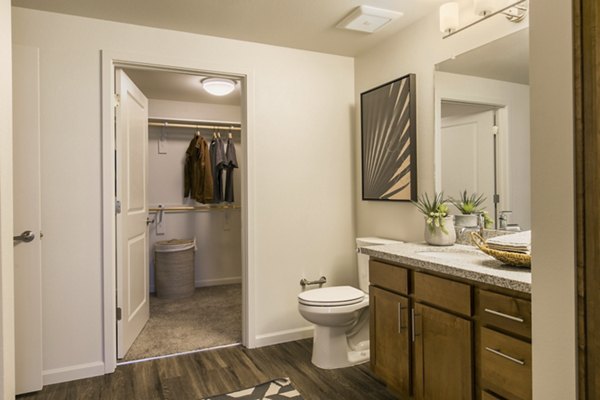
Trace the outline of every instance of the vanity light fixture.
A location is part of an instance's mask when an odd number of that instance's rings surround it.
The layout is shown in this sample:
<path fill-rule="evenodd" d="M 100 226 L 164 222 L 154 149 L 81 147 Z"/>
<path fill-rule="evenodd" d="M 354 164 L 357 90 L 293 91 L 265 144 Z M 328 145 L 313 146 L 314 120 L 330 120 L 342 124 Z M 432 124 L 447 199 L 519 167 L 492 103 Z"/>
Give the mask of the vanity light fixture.
<path fill-rule="evenodd" d="M 201 80 L 201 83 L 204 89 L 209 93 L 216 96 L 223 96 L 231 93 L 235 88 L 236 82 L 230 79 L 224 78 L 206 78 Z"/>
<path fill-rule="evenodd" d="M 482 17 L 463 27 L 458 28 L 459 12 L 458 2 L 451 2 L 442 4 L 439 9 L 440 25 L 441 32 L 444 33 L 444 39 L 496 15 L 503 14 L 511 22 L 517 23 L 523 21 L 527 15 L 528 9 L 527 0 L 518 0 L 495 11 L 494 11 L 496 0 L 474 0 L 474 10 L 477 15 Z"/>
<path fill-rule="evenodd" d="M 495 1 L 493 0 L 474 0 L 474 11 L 476 15 L 481 16 L 487 16 L 487 15 L 492 13 L 494 8 L 495 8 Z"/>
<path fill-rule="evenodd" d="M 454 32 L 458 29 L 459 25 L 459 6 L 457 2 L 448 2 L 441 5 L 439 9 L 440 31 L 448 35 Z"/>

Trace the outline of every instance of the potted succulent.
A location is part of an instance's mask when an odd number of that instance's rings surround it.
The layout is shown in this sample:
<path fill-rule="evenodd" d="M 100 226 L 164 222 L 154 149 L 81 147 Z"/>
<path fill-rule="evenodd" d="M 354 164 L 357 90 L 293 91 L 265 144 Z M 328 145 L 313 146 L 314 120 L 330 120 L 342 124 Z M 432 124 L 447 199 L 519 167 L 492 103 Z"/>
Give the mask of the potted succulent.
<path fill-rule="evenodd" d="M 484 219 L 490 220 L 489 219 L 481 206 L 485 201 L 486 199 L 483 194 L 478 195 L 477 193 L 468 194 L 466 190 L 461 193 L 458 199 L 451 198 L 449 201 L 462 213 L 459 215 L 455 215 L 455 225 L 462 227 L 475 227 L 478 225 L 477 221 L 478 213 L 484 213 Z"/>
<path fill-rule="evenodd" d="M 447 204 L 448 200 L 444 198 L 443 193 L 435 194 L 431 200 L 426 193 L 418 197 L 417 201 L 413 203 L 425 217 L 425 241 L 431 245 L 444 246 L 454 245 L 456 238 L 456 233 L 454 227 L 454 216 L 448 213 L 449 209 Z"/>

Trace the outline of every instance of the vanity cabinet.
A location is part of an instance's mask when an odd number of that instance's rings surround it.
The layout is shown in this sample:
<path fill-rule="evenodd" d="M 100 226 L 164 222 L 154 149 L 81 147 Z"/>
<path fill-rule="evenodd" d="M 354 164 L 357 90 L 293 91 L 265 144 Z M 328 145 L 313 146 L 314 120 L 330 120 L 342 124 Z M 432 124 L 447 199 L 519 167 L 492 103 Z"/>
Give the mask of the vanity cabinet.
<path fill-rule="evenodd" d="M 414 364 L 415 368 L 414 379 L 414 398 L 418 400 L 444 399 L 451 400 L 471 400 L 473 391 L 472 378 L 472 322 L 468 320 L 423 304 L 416 303 L 414 307 Z"/>
<path fill-rule="evenodd" d="M 402 399 L 429 400 L 493 400 L 531 400 L 531 308 L 528 295 L 469 282 L 451 277 L 436 275 L 407 267 L 370 260 L 371 336 L 371 369 L 380 378 Z"/>
<path fill-rule="evenodd" d="M 373 286 L 370 290 L 371 334 L 371 369 L 391 388 L 400 394 L 408 396 L 410 392 L 410 352 L 409 317 L 408 319 L 409 302 L 408 298 Z"/>
<path fill-rule="evenodd" d="M 396 267 L 373 260 L 370 264 L 370 281 L 373 285 L 369 289 L 370 301 L 370 355 L 371 369 L 394 391 L 404 396 L 410 396 L 410 331 L 409 322 L 408 273 L 406 269 Z"/>
<path fill-rule="evenodd" d="M 532 398 L 532 392 L 531 381 L 532 377 L 531 360 L 531 306 L 530 301 L 479 289 L 477 293 L 477 313 L 479 333 L 479 382 L 483 393 L 491 398 L 498 398 L 512 400 L 527 400 Z"/>
<path fill-rule="evenodd" d="M 418 272 L 413 272 L 413 314 L 414 370 L 414 398 L 418 400 L 438 399 L 459 400 L 471 400 L 473 391 L 473 337 L 473 324 L 471 320 L 471 287 L 465 284 Z"/>

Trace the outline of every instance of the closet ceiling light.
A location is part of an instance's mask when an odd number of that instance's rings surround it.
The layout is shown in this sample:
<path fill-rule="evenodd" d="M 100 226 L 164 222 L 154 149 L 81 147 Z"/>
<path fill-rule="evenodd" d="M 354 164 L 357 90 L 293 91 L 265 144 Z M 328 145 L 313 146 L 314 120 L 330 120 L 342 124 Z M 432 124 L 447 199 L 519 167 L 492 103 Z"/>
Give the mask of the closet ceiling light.
<path fill-rule="evenodd" d="M 206 78 L 200 81 L 204 89 L 209 93 L 216 96 L 223 96 L 231 93 L 235 88 L 235 81 L 230 79 L 222 78 Z"/>

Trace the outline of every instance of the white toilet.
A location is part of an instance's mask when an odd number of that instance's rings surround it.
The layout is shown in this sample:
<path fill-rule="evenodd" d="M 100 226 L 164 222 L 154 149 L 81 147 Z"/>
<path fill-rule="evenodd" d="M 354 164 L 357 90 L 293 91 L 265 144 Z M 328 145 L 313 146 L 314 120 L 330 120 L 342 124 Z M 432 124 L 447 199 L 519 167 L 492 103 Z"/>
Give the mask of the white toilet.
<path fill-rule="evenodd" d="M 358 274 L 360 290 L 349 286 L 337 286 L 308 290 L 298 294 L 299 312 L 304 318 L 315 325 L 312 358 L 312 363 L 318 367 L 325 369 L 341 368 L 359 364 L 369 360 L 369 275 L 368 270 L 369 256 L 358 252 Z M 378 238 L 356 238 L 357 248 L 365 246 L 399 243 L 398 241 Z"/>

